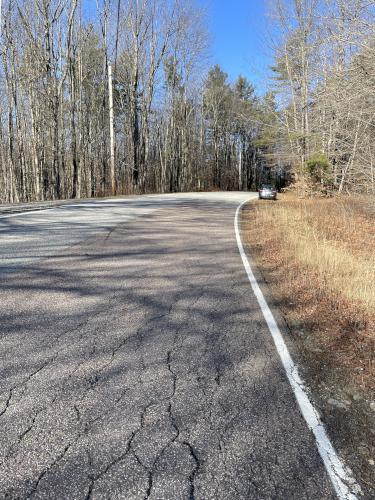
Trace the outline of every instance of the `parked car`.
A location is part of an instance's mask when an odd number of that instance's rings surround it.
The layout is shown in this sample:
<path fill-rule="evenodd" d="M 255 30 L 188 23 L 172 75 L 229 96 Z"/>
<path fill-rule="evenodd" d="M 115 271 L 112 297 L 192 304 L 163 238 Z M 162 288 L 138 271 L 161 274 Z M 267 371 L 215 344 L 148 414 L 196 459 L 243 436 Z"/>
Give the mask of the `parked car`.
<path fill-rule="evenodd" d="M 260 187 L 259 192 L 259 199 L 269 199 L 276 200 L 277 198 L 277 192 L 275 187 L 269 184 L 265 184 Z"/>

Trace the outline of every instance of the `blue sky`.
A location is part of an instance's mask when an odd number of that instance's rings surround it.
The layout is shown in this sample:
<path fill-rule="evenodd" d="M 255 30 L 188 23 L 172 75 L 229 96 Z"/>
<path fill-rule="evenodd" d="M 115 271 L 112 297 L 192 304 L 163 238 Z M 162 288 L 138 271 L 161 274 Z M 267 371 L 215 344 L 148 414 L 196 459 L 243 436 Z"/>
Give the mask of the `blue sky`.
<path fill-rule="evenodd" d="M 269 21 L 267 17 L 267 3 L 273 0 L 194 0 L 198 6 L 202 6 L 206 13 L 206 19 L 212 42 L 210 53 L 210 63 L 220 65 L 224 71 L 228 73 L 230 81 L 234 81 L 240 73 L 247 77 L 256 87 L 258 94 L 263 94 L 267 88 L 267 77 L 270 73 L 268 69 L 272 62 L 272 57 L 268 48 L 268 33 Z M 96 11 L 95 0 L 84 0 L 86 14 L 91 15 Z"/>
<path fill-rule="evenodd" d="M 257 88 L 258 93 L 265 93 L 267 82 L 268 68 L 272 63 L 272 57 L 267 43 L 269 21 L 267 17 L 266 0 L 196 0 L 201 5 L 207 10 L 207 19 L 212 38 L 212 45 L 211 54 L 213 63 L 218 63 L 229 76 L 229 80 L 233 80 L 240 74 L 246 76 Z"/>

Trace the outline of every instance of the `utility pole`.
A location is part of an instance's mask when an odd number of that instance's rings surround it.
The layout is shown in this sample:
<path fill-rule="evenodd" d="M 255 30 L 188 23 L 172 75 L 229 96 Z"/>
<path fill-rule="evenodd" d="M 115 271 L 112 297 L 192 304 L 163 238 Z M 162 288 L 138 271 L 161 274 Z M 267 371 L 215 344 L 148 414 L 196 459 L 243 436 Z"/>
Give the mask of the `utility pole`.
<path fill-rule="evenodd" d="M 108 60 L 108 84 L 109 106 L 109 114 L 110 136 L 110 183 L 111 195 L 115 194 L 115 147 L 114 124 L 113 97 L 112 69 L 111 64 Z"/>

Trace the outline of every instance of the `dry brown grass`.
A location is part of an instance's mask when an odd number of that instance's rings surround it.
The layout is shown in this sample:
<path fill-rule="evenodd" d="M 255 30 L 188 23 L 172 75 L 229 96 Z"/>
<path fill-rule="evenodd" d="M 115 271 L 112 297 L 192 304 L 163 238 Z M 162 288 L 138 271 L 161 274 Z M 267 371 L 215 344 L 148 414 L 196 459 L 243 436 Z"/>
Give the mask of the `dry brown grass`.
<path fill-rule="evenodd" d="M 372 199 L 366 198 L 298 199 L 294 194 L 283 195 L 277 203 L 261 202 L 249 205 L 245 213 L 244 225 L 248 244 L 255 259 L 271 285 L 272 291 L 288 322 L 308 331 L 304 348 L 322 353 L 316 363 L 322 362 L 327 366 L 345 371 L 347 380 L 354 381 L 365 389 L 374 389 L 375 301 L 375 207 Z"/>

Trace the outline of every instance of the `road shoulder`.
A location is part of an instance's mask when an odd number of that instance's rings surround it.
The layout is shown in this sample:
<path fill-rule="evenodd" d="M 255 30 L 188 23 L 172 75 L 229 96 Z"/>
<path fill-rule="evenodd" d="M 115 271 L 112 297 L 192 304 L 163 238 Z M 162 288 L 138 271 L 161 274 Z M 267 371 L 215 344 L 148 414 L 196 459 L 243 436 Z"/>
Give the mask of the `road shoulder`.
<path fill-rule="evenodd" d="M 241 214 L 241 227 L 243 244 L 252 270 L 266 300 L 276 320 L 292 358 L 298 367 L 301 376 L 306 385 L 309 396 L 318 412 L 332 442 L 339 455 L 352 471 L 362 490 L 364 498 L 374 498 L 375 494 L 374 438 L 375 434 L 375 422 L 372 414 L 359 398 L 349 401 L 345 392 L 345 387 L 341 386 L 339 377 L 329 371 L 328 367 L 317 362 L 318 352 L 312 353 L 308 351 L 304 345 L 304 338 L 308 332 L 308 325 L 296 322 L 291 319 L 283 308 L 283 304 L 278 298 L 277 290 L 278 284 L 273 273 L 263 265 L 256 244 L 250 241 L 248 228 L 251 223 L 251 214 L 254 202 L 249 202 L 244 207 Z"/>

